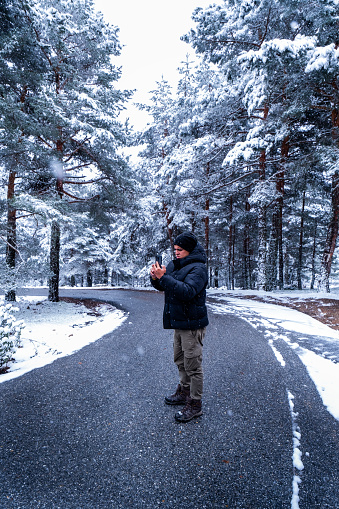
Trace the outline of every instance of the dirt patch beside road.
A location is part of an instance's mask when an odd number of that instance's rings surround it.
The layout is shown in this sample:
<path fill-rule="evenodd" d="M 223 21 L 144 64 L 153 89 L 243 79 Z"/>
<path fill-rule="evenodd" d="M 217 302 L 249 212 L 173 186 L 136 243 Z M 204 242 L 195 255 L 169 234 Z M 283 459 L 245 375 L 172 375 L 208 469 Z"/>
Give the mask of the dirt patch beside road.
<path fill-rule="evenodd" d="M 278 305 L 295 309 L 310 316 L 336 330 L 339 330 L 339 300 L 323 298 L 319 299 L 305 298 L 305 299 L 286 297 L 284 297 L 284 300 L 270 296 L 265 297 L 252 295 L 246 296 L 241 296 L 237 295 L 236 298 L 250 299 Z"/>
<path fill-rule="evenodd" d="M 81 299 L 69 297 L 61 297 L 60 300 L 66 302 L 74 304 L 83 305 L 88 309 L 91 310 L 87 313 L 92 316 L 96 316 L 98 317 L 103 315 L 100 311 L 100 306 L 105 305 L 107 305 L 103 302 L 99 302 L 91 299 Z"/>

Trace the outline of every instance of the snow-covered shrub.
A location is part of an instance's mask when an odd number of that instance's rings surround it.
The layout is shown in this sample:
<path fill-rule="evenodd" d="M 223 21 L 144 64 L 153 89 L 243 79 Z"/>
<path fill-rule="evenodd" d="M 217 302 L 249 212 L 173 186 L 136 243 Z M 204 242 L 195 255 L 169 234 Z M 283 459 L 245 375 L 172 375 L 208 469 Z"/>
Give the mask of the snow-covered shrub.
<path fill-rule="evenodd" d="M 24 327 L 23 321 L 17 321 L 13 313 L 16 309 L 10 304 L 0 304 L 0 367 L 10 361 L 16 349 L 20 344 L 20 340 L 21 332 Z"/>

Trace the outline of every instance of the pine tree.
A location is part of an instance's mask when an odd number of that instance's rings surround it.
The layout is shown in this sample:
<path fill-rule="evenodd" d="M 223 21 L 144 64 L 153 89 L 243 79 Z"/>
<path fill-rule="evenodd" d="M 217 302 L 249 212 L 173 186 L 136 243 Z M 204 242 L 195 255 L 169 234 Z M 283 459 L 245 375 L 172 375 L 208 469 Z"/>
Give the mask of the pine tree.
<path fill-rule="evenodd" d="M 49 160 L 49 171 L 54 177 L 55 187 L 53 201 L 59 208 L 58 201 L 66 199 L 70 203 L 91 199 L 106 185 L 111 186 L 115 193 L 120 193 L 128 183 L 124 175 L 127 165 L 116 149 L 125 142 L 125 133 L 123 128 L 117 121 L 117 117 L 130 93 L 122 92 L 115 88 L 115 82 L 120 78 L 120 70 L 112 64 L 111 59 L 119 55 L 120 49 L 116 27 L 105 24 L 101 15 L 95 11 L 93 1 L 57 1 L 43 0 L 29 10 L 25 4 L 21 4 L 25 22 L 34 35 L 34 43 L 37 47 L 46 67 L 43 92 L 33 96 L 31 103 L 37 127 L 34 136 L 39 145 L 40 153 Z M 60 223 L 52 220 L 51 230 L 49 300 L 58 301 L 60 246 Z"/>
<path fill-rule="evenodd" d="M 249 199 L 252 209 L 257 208 L 258 232 L 257 288 L 283 287 L 283 251 L 284 203 L 288 196 L 291 179 L 302 182 L 304 171 L 313 165 L 326 169 L 332 156 L 324 158 L 323 147 L 334 145 L 327 135 L 330 117 L 335 131 L 335 111 L 326 117 L 323 104 L 332 96 L 328 89 L 331 83 L 335 83 L 336 66 L 327 65 L 335 48 L 335 18 L 338 10 L 334 1 L 323 1 L 311 6 L 302 1 L 292 3 L 281 0 L 272 2 L 243 1 L 226 1 L 221 5 L 213 6 L 206 10 L 198 9 L 193 15 L 198 27 L 186 38 L 207 62 L 212 62 L 224 77 L 224 87 L 219 89 L 227 115 L 238 112 L 232 119 L 232 146 L 225 150 L 223 168 L 230 171 L 243 181 L 244 189 L 253 188 Z M 331 261 L 337 233 L 337 199 L 334 193 L 337 185 L 333 185 L 332 200 L 333 218 L 330 223 L 325 259 Z M 299 280 L 300 274 L 302 246 L 299 246 Z M 257 167 L 257 178 L 251 182 L 251 175 Z M 329 59 L 321 64 L 320 59 L 325 53 Z"/>
<path fill-rule="evenodd" d="M 15 289 L 17 276 L 16 260 L 18 251 L 17 240 L 17 212 L 15 202 L 17 182 L 21 180 L 32 168 L 31 159 L 29 155 L 34 153 L 34 145 L 30 136 L 34 122 L 31 117 L 31 110 L 29 104 L 30 98 L 41 90 L 42 80 L 41 75 L 44 69 L 44 63 L 32 41 L 32 33 L 29 27 L 24 23 L 20 1 L 3 0 L 0 6 L 0 129 L 0 154 L 2 170 L 6 174 L 7 184 L 7 194 L 6 205 L 7 209 L 6 228 L 6 268 L 3 274 L 3 284 L 6 289 L 5 299 L 9 301 L 16 301 Z"/>

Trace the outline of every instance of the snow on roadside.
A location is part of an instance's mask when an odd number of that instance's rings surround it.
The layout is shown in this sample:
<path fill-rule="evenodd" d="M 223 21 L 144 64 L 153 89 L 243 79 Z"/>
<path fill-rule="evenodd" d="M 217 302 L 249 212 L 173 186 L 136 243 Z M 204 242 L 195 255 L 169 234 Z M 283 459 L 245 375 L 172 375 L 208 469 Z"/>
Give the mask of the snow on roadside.
<path fill-rule="evenodd" d="M 311 351 L 300 347 L 297 352 L 305 366 L 310 376 L 314 382 L 322 399 L 324 404 L 329 412 L 339 421 L 339 364 L 335 364 L 328 359 L 325 359 Z"/>
<path fill-rule="evenodd" d="M 329 341 L 334 342 L 339 346 L 339 331 L 335 330 L 311 317 L 294 309 L 264 302 L 233 297 L 233 295 L 241 296 L 247 294 L 240 292 L 229 292 L 221 290 L 209 290 L 208 295 L 219 302 L 209 305 L 210 309 L 216 312 L 239 314 L 242 318 L 248 321 L 255 327 L 263 326 L 266 330 L 265 335 L 269 338 L 268 342 L 280 364 L 284 366 L 284 361 L 274 342 L 279 338 L 284 340 L 297 354 L 305 366 L 319 393 L 325 406 L 335 419 L 339 420 L 339 359 L 325 358 L 321 355 L 307 349 L 289 340 L 288 336 L 281 335 L 278 328 L 282 328 L 288 331 L 305 335 L 312 336 L 316 345 L 318 338 L 325 338 Z M 249 295 L 258 295 L 255 291 Z"/>
<path fill-rule="evenodd" d="M 14 354 L 15 361 L 9 364 L 10 370 L 4 374 L 0 375 L 0 383 L 20 376 L 32 370 L 46 365 L 61 357 L 70 355 L 115 329 L 126 319 L 126 314 L 112 306 L 104 303 L 99 305 L 100 313 L 97 317 L 92 311 L 82 304 L 69 303 L 62 301 L 55 303 L 47 301 L 45 297 L 19 297 L 14 306 L 19 309 L 15 316 L 19 319 L 24 321 L 25 325 L 21 337 L 21 347 Z"/>

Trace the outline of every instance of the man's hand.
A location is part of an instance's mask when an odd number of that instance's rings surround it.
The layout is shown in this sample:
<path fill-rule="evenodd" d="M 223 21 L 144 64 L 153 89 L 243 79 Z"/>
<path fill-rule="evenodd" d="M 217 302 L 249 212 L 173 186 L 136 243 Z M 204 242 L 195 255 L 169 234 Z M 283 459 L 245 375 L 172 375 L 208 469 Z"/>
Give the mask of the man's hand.
<path fill-rule="evenodd" d="M 166 272 L 166 267 L 163 265 L 160 267 L 159 263 L 157 261 L 156 263 L 152 265 L 151 270 L 150 272 L 153 279 L 160 279 Z"/>

